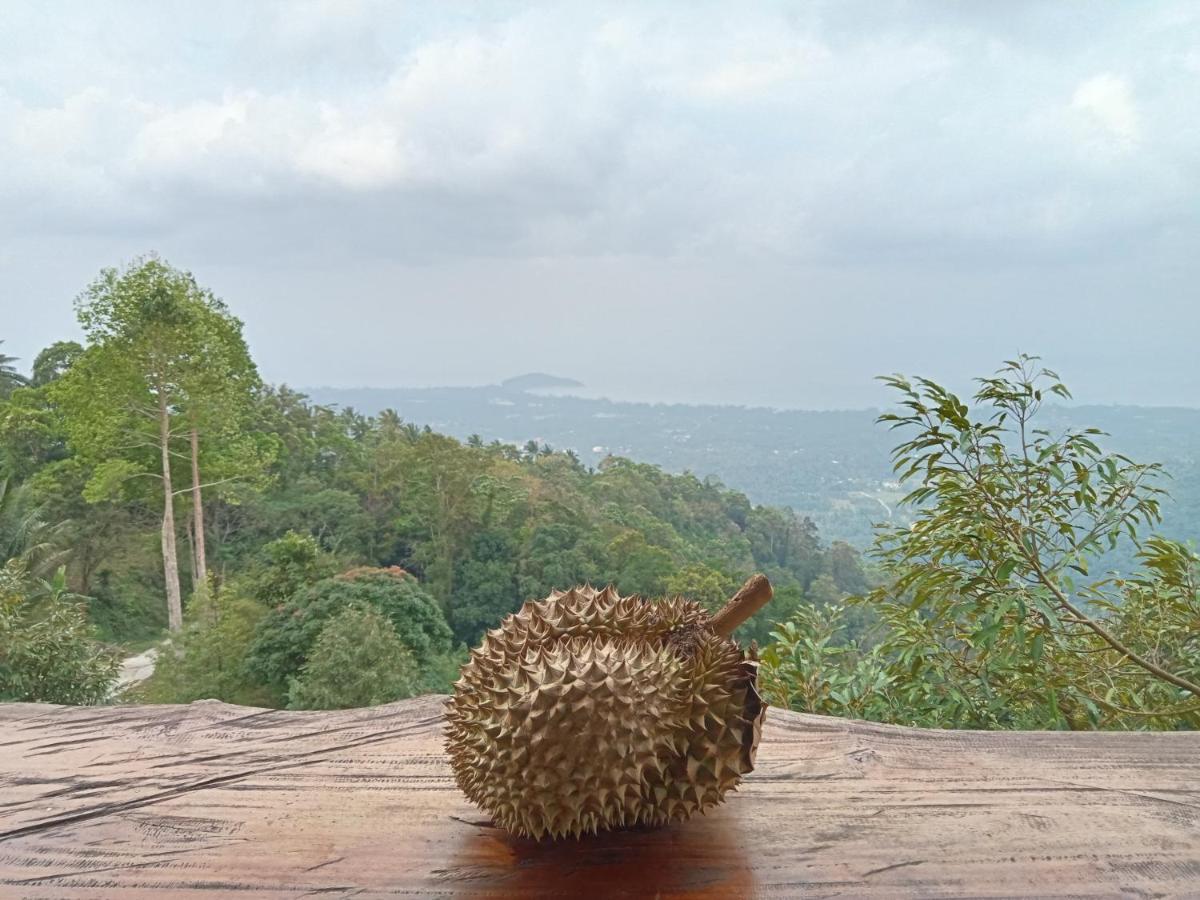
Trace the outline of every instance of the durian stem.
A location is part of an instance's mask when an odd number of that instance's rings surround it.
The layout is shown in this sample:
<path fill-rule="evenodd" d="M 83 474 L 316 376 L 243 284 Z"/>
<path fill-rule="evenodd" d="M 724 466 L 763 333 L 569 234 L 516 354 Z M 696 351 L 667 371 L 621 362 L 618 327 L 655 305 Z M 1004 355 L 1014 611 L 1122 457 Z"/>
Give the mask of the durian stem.
<path fill-rule="evenodd" d="M 762 573 L 751 577 L 742 587 L 710 621 L 710 626 L 714 632 L 726 638 L 730 637 L 734 630 L 762 608 L 773 597 L 773 589 L 768 579 Z"/>

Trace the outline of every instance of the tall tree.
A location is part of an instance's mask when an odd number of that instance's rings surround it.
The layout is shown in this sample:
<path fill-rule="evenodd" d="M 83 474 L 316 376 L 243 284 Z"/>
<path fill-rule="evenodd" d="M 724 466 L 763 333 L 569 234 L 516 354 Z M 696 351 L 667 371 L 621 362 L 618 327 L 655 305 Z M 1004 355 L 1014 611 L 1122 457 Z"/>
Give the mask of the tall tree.
<path fill-rule="evenodd" d="M 262 471 L 271 449 L 265 435 L 253 436 L 250 420 L 256 409 L 256 397 L 261 388 L 261 382 L 242 334 L 242 323 L 230 313 L 224 303 L 205 292 L 202 315 L 205 352 L 203 365 L 196 368 L 186 383 L 186 395 L 180 408 L 186 420 L 191 480 L 193 559 L 193 581 L 196 589 L 203 590 L 207 583 L 206 525 L 203 489 L 245 479 Z M 206 473 L 207 483 L 202 478 L 202 469 Z"/>
<path fill-rule="evenodd" d="M 76 299 L 76 312 L 90 345 L 51 389 L 64 412 L 68 432 L 77 452 L 98 462 L 87 490 L 94 499 L 108 496 L 136 478 L 147 478 L 158 483 L 162 501 L 161 541 L 169 627 L 177 631 L 182 625 L 182 596 L 177 555 L 174 496 L 200 490 L 198 465 L 193 465 L 193 485 L 182 491 L 175 490 L 172 465 L 177 458 L 191 461 L 193 445 L 198 458 L 200 429 L 217 420 L 216 411 L 228 398 L 221 382 L 235 367 L 244 382 L 258 382 L 243 344 L 231 350 L 229 342 L 234 335 L 240 340 L 240 325 L 210 292 L 200 287 L 193 277 L 152 256 L 136 261 L 124 270 L 107 269 Z"/>

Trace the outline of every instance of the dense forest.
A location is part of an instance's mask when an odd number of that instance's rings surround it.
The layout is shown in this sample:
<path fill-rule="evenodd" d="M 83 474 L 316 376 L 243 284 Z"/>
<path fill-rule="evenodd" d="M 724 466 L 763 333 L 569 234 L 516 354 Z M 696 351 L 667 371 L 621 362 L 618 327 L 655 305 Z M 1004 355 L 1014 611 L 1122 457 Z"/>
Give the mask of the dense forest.
<path fill-rule="evenodd" d="M 578 383 L 544 376 L 526 376 L 490 386 L 413 388 L 308 388 L 305 392 L 322 405 L 353 408 L 371 414 L 387 409 L 461 439 L 478 432 L 483 437 L 522 444 L 531 439 L 574 450 L 585 464 L 595 465 L 611 454 L 660 465 L 668 471 L 718 475 L 727 485 L 746 494 L 755 503 L 790 507 L 813 521 L 826 541 L 842 540 L 862 549 L 871 545 L 875 524 L 909 522 L 911 511 L 897 503 L 905 493 L 896 482 L 890 459 L 894 436 L 875 424 L 879 410 L 805 410 L 624 402 L 574 395 Z M 1163 504 L 1163 533 L 1185 539 L 1200 532 L 1200 408 L 1049 404 L 1039 415 L 1048 428 L 1097 427 L 1106 432 L 1100 445 L 1130 457 L 1161 462 L 1171 473 L 1171 498 Z M 1134 555 L 1128 545 L 1106 555 L 1106 564 L 1128 570 Z"/>
<path fill-rule="evenodd" d="M 1099 429 L 1066 425 L 1050 402 L 1070 399 L 1059 377 L 1028 356 L 1007 362 L 966 402 L 930 380 L 889 378 L 897 403 L 876 429 L 893 447 L 891 481 L 902 515 L 878 533 L 866 558 L 847 542 L 823 542 L 812 520 L 787 508 L 758 505 L 711 477 L 680 474 L 608 453 L 593 461 L 535 440 L 457 439 L 383 409 L 371 415 L 315 403 L 296 391 L 262 382 L 233 312 L 189 275 L 152 256 L 101 274 L 75 301 L 86 343 L 58 342 L 37 355 L 26 374 L 9 356 L 0 361 L 0 698 L 84 703 L 129 700 L 181 702 L 207 697 L 257 705 L 319 708 L 367 705 L 448 687 L 468 647 L 525 600 L 585 581 L 652 598 L 682 593 L 713 609 L 754 571 L 770 576 L 777 598 L 735 636 L 762 646 L 763 684 L 771 702 L 809 711 L 943 727 L 1176 728 L 1200 725 L 1200 578 L 1193 548 L 1156 533 L 1167 498 L 1162 468 L 1110 452 Z M 120 656 L 157 646 L 157 668 L 150 680 L 120 694 L 113 689 Z M 1130 566 L 1119 576 L 1097 564 L 1124 542 Z"/>
<path fill-rule="evenodd" d="M 0 427 L 0 459 L 6 491 L 0 521 L 10 582 L 21 564 L 37 595 L 61 569 L 58 592 L 85 599 L 88 617 L 106 642 L 136 649 L 171 629 L 173 652 L 161 655 L 159 671 L 146 690 L 157 700 L 186 700 L 209 696 L 279 705 L 356 702 L 358 693 L 335 699 L 314 682 L 313 646 L 356 653 L 357 666 L 368 669 L 387 656 L 412 656 L 413 689 L 445 690 L 465 647 L 524 601 L 579 582 L 612 583 L 628 594 L 684 593 L 711 606 L 723 602 L 752 571 L 766 571 L 778 587 L 772 618 L 780 621 L 807 599 L 830 601 L 867 587 L 858 553 L 845 544 L 822 546 L 813 524 L 787 510 L 758 506 L 717 482 L 613 457 L 587 468 L 576 455 L 540 445 L 456 440 L 383 411 L 375 417 L 316 405 L 291 389 L 262 384 L 241 334 L 240 321 L 189 276 L 150 258 L 122 272 L 107 271 L 81 295 L 76 307 L 89 344 L 57 343 L 39 354 L 25 377 L 8 361 Z M 358 632 L 385 637 L 395 627 L 404 647 L 337 639 Z M 766 643 L 772 623 L 763 615 L 740 636 Z M 382 625 L 364 613 L 391 617 Z"/>

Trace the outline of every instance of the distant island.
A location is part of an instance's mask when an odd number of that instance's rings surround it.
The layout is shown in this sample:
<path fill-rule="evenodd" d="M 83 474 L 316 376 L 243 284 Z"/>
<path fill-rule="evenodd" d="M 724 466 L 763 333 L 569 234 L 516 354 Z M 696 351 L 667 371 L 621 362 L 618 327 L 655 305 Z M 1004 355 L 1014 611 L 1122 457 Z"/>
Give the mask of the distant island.
<path fill-rule="evenodd" d="M 501 382 L 500 387 L 508 391 L 527 392 L 549 389 L 578 388 L 584 386 L 583 382 L 574 379 L 542 373 L 530 373 L 512 377 Z"/>

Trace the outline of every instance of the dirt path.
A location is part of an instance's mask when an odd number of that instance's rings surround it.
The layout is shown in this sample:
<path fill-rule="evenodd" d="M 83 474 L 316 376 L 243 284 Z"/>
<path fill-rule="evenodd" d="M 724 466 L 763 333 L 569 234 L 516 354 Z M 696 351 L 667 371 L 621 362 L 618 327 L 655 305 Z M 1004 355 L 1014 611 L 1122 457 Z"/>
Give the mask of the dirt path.
<path fill-rule="evenodd" d="M 113 693 L 117 693 L 145 680 L 153 674 L 158 651 L 154 647 L 123 660 L 117 682 Z"/>

